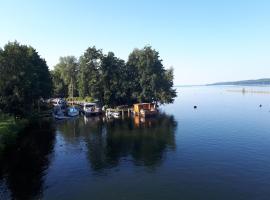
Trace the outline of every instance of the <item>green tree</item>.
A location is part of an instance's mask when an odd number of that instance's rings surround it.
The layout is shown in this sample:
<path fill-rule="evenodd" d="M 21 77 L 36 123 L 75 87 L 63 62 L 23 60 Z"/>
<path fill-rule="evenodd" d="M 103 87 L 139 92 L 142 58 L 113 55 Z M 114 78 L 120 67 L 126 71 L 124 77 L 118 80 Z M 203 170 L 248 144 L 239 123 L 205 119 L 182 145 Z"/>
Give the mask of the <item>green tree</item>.
<path fill-rule="evenodd" d="M 80 58 L 79 65 L 79 72 L 78 76 L 79 88 L 79 95 L 82 97 L 90 96 L 98 99 L 100 100 L 104 99 L 102 97 L 100 74 L 100 68 L 102 57 L 103 57 L 102 50 L 98 49 L 94 46 L 93 47 L 89 47 L 85 52 Z"/>
<path fill-rule="evenodd" d="M 125 64 L 124 60 L 122 60 L 116 57 L 115 56 L 113 52 L 109 52 L 108 55 L 103 56 L 100 69 L 100 79 L 102 83 L 103 99 L 104 104 L 114 106 L 126 103 L 126 102 L 127 96 L 126 98 L 125 84 L 127 81 L 126 73 L 125 68 Z"/>
<path fill-rule="evenodd" d="M 35 105 L 37 105 L 39 98 L 46 98 L 51 95 L 52 83 L 51 78 L 46 61 L 39 56 L 37 52 L 34 48 L 30 46 L 22 45 L 15 41 L 16 42 L 10 42 L 4 46 L 4 50 L 0 50 L 0 109 L 6 112 L 18 115 L 24 116 L 30 114 L 33 110 Z"/>
<path fill-rule="evenodd" d="M 58 69 L 54 69 L 56 70 L 51 71 L 52 80 L 53 84 L 53 95 L 54 97 L 58 97 L 63 98 L 68 96 L 68 84 L 67 86 L 65 82 L 62 78 L 61 75 L 61 71 Z"/>
<path fill-rule="evenodd" d="M 151 46 L 147 46 L 142 49 L 135 49 L 129 56 L 127 64 L 128 70 L 132 71 L 130 78 L 134 81 L 130 85 L 130 90 L 132 91 L 131 98 L 137 97 L 138 102 L 154 102 L 163 104 L 164 103 L 172 103 L 176 95 L 176 91 L 173 87 L 173 69 L 166 70 L 163 65 L 158 52 L 150 47 Z"/>
<path fill-rule="evenodd" d="M 63 80 L 64 85 L 67 85 L 68 87 L 68 96 L 78 96 L 77 78 L 78 74 L 78 64 L 77 59 L 73 56 L 68 56 L 66 57 L 60 57 L 59 62 L 54 68 L 54 73 L 59 77 Z M 57 81 L 53 84 L 57 85 Z M 60 73 L 60 77 L 59 75 Z"/>

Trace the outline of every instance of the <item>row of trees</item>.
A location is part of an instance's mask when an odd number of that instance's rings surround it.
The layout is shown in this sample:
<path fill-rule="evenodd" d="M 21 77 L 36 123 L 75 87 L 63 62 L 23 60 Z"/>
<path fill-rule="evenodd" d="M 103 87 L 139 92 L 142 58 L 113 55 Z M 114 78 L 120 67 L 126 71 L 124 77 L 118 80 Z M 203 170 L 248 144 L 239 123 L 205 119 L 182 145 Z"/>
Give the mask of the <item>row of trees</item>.
<path fill-rule="evenodd" d="M 51 96 L 52 88 L 52 82 L 48 67 L 44 59 L 42 59 L 34 48 L 30 46 L 21 45 L 17 42 L 10 42 L 4 46 L 4 50 L 0 48 L 0 111 L 16 115 L 25 116 L 31 114 L 34 109 L 37 105 L 40 98 L 47 98 Z"/>
<path fill-rule="evenodd" d="M 23 116 L 30 114 L 36 108 L 40 98 L 78 96 L 83 98 L 88 97 L 96 98 L 102 105 L 113 106 L 127 104 L 129 105 L 135 102 L 144 102 L 169 103 L 173 102 L 176 92 L 173 88 L 173 69 L 165 69 L 157 51 L 148 46 L 141 49 L 136 49 L 131 52 L 128 58 L 127 62 L 115 56 L 112 51 L 105 55 L 100 48 L 93 47 L 89 47 L 79 59 L 73 56 L 61 57 L 59 62 L 51 72 L 49 70 L 45 60 L 41 58 L 35 49 L 30 46 L 22 45 L 15 41 L 5 45 L 3 49 L 0 48 L 0 111 Z"/>
<path fill-rule="evenodd" d="M 176 96 L 176 92 L 173 88 L 173 69 L 171 68 L 166 70 L 163 65 L 158 52 L 149 46 L 147 46 L 142 49 L 134 49 L 129 56 L 127 62 L 115 56 L 113 52 L 109 52 L 108 54 L 104 54 L 101 49 L 97 49 L 94 45 L 94 47 L 89 47 L 78 60 L 73 56 L 61 57 L 58 64 L 57 64 L 52 72 L 53 85 L 54 91 L 53 90 L 54 96 L 60 97 L 75 96 L 85 97 L 90 96 L 98 100 L 103 105 L 114 106 L 124 104 L 131 104 L 135 102 L 143 102 L 172 103 Z"/>

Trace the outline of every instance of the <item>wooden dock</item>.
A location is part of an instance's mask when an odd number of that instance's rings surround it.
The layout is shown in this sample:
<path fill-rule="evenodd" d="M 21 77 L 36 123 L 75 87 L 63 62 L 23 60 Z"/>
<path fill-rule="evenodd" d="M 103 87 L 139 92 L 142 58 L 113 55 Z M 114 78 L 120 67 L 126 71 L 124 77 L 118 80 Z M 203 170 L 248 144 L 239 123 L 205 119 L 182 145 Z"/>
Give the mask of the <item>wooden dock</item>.
<path fill-rule="evenodd" d="M 126 113 L 128 116 L 132 116 L 131 115 L 133 112 L 133 108 L 131 107 L 127 107 L 121 108 L 121 105 L 120 108 L 108 108 L 104 111 L 107 112 L 117 112 L 121 114 L 123 117 Z M 85 105 L 83 104 L 87 102 L 83 101 L 67 101 L 67 104 L 71 105 L 72 104 L 78 106 L 82 106 Z"/>

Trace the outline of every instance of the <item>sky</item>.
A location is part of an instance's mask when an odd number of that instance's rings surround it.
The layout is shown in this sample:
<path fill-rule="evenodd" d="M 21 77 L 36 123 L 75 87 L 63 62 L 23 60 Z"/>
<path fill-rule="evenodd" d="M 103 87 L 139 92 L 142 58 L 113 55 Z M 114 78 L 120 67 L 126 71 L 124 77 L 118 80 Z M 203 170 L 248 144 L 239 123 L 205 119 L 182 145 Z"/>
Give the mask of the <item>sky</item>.
<path fill-rule="evenodd" d="M 76 0 L 0 0 L 0 45 L 2 49 L 7 42 L 16 40 L 22 44 L 33 46 L 46 61 L 51 70 L 57 63 L 60 56 L 72 55 L 79 57 L 90 46 L 94 45 L 105 53 L 112 50 L 117 57 L 127 60 L 129 55 L 134 48 L 142 48 L 146 45 L 150 45 L 158 51 L 165 67 L 173 67 L 175 76 L 174 85 L 191 85 L 227 81 L 263 78 L 270 77 L 270 1 L 266 0 L 196 0 L 162 0 Z"/>

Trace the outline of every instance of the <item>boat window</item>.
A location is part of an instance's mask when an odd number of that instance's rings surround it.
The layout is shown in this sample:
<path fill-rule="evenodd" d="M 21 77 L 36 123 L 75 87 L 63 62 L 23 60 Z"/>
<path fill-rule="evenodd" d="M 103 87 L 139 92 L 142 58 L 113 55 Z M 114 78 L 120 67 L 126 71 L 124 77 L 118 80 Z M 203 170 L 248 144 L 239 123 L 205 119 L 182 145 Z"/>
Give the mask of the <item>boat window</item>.
<path fill-rule="evenodd" d="M 95 105 L 85 105 L 86 108 L 90 108 L 94 106 Z"/>

